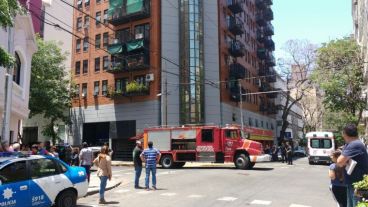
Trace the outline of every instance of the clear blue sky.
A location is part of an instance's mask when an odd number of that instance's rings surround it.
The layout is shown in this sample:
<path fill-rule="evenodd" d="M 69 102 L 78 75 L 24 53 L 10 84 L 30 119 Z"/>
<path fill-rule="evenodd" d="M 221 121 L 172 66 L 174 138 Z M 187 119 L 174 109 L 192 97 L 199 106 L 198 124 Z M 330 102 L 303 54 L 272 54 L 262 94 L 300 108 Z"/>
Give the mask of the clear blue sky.
<path fill-rule="evenodd" d="M 352 1 L 350 0 L 274 0 L 273 5 L 274 19 L 272 23 L 275 29 L 275 35 L 272 37 L 276 45 L 276 49 L 275 53 L 276 59 L 281 58 L 282 54 L 282 50 L 281 49 L 285 42 L 290 39 L 306 39 L 315 44 L 319 44 L 330 40 L 347 36 L 353 33 L 353 27 L 351 7 Z"/>

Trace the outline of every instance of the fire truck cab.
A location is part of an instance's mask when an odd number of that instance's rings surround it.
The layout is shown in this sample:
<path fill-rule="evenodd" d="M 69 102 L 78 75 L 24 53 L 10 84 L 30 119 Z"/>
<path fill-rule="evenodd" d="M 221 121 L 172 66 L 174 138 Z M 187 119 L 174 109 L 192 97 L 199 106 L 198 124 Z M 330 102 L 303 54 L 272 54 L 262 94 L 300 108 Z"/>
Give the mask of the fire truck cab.
<path fill-rule="evenodd" d="M 215 163 L 234 162 L 237 169 L 252 169 L 256 162 L 265 162 L 271 160 L 271 155 L 263 155 L 263 148 L 261 143 L 246 139 L 243 132 L 239 126 L 226 125 L 226 127 L 212 126 L 193 126 L 171 127 L 165 127 L 149 128 L 145 129 L 143 136 L 144 140 L 144 146 L 146 149 L 148 141 L 152 141 L 155 148 L 159 149 L 162 155 L 161 157 L 160 164 L 164 168 L 174 168 L 183 167 L 186 162 L 210 162 Z"/>

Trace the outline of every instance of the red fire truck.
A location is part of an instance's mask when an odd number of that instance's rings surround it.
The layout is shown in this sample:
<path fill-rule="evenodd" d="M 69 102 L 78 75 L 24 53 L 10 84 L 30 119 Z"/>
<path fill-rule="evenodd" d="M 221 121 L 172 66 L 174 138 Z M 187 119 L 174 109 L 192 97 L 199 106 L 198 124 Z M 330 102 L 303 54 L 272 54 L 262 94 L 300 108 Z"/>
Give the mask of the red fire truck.
<path fill-rule="evenodd" d="M 144 141 L 144 146 L 146 149 L 148 141 L 152 141 L 155 148 L 159 149 L 162 155 L 161 157 L 160 164 L 164 168 L 176 168 L 183 167 L 186 162 L 210 162 L 215 163 L 234 162 L 237 169 L 252 169 L 256 162 L 265 162 L 271 160 L 271 155 L 263 155 L 263 148 L 261 143 L 246 139 L 243 132 L 239 126 L 233 125 L 226 125 L 225 127 L 213 126 L 194 126 L 146 128 L 144 131 L 143 137 Z"/>

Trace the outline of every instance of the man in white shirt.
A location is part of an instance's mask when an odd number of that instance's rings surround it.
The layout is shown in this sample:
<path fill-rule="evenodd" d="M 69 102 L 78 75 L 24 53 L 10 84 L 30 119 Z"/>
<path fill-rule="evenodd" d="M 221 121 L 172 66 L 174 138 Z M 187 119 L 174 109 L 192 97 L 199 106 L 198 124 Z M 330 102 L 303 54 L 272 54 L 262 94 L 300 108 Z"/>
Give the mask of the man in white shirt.
<path fill-rule="evenodd" d="M 93 153 L 91 149 L 87 147 L 89 146 L 88 145 L 85 141 L 82 145 L 83 149 L 80 152 L 79 156 L 80 166 L 84 167 L 86 171 L 88 180 L 89 183 L 90 181 L 90 169 L 92 165 L 93 159 Z"/>

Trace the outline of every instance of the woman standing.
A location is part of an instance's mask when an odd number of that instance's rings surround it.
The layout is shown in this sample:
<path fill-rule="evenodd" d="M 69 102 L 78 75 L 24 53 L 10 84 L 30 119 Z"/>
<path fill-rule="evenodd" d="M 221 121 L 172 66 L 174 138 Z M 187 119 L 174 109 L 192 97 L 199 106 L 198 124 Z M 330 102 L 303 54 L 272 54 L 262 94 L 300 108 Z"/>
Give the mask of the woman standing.
<path fill-rule="evenodd" d="M 104 197 L 105 189 L 107 184 L 107 180 L 111 180 L 112 175 L 111 166 L 111 157 L 108 155 L 109 151 L 108 146 L 103 146 L 100 153 L 97 157 L 93 162 L 98 168 L 97 173 L 97 175 L 100 179 L 100 192 L 99 190 L 100 198 L 99 203 L 101 204 L 105 204 L 106 202 Z"/>
<path fill-rule="evenodd" d="M 344 181 L 344 168 L 338 167 L 336 164 L 337 158 L 341 155 L 341 151 L 336 151 L 332 153 L 331 157 L 330 157 L 333 163 L 330 165 L 329 172 L 329 176 L 331 180 L 331 190 L 335 199 L 339 205 L 339 207 L 346 207 L 347 205 L 347 189 L 346 185 Z"/>

